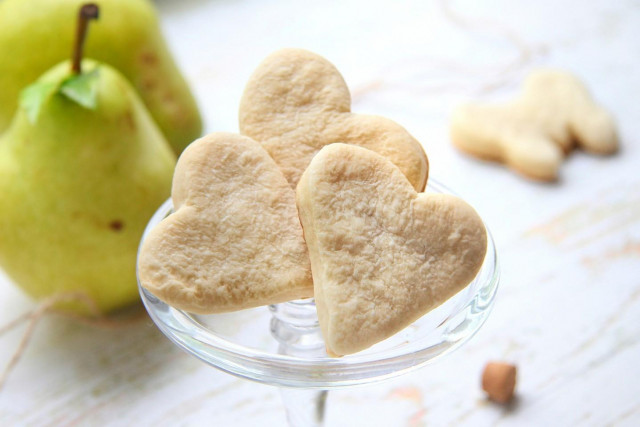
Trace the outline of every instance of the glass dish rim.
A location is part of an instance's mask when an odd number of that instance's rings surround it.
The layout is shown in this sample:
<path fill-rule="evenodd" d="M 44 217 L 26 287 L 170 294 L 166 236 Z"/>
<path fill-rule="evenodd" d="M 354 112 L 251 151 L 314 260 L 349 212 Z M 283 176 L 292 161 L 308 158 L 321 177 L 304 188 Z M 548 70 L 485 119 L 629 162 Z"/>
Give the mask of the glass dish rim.
<path fill-rule="evenodd" d="M 478 284 L 477 289 L 455 313 L 451 313 L 436 329 L 445 328 L 449 322 L 467 311 L 465 318 L 474 315 L 474 324 L 458 338 L 423 348 L 415 343 L 381 351 L 357 353 L 339 358 L 323 357 L 302 357 L 269 352 L 235 343 L 213 333 L 192 314 L 172 307 L 156 298 L 140 284 L 136 261 L 136 276 L 142 300 L 156 326 L 172 341 L 185 351 L 213 366 L 234 375 L 264 383 L 288 387 L 324 388 L 341 387 L 371 382 L 398 375 L 426 364 L 457 348 L 467 341 L 479 330 L 491 311 L 499 283 L 499 267 L 495 244 L 489 228 L 485 225 L 487 236 L 487 253 L 478 276 L 453 298 L 469 290 L 480 279 L 482 271 L 486 277 L 482 283 Z M 173 211 L 172 201 L 170 197 L 159 208 L 148 223 L 140 243 L 142 243 L 152 228 Z M 431 177 L 425 191 L 456 195 L 451 190 Z M 315 378 L 308 378 L 310 372 L 314 372 Z M 444 344 L 446 348 L 436 348 Z"/>

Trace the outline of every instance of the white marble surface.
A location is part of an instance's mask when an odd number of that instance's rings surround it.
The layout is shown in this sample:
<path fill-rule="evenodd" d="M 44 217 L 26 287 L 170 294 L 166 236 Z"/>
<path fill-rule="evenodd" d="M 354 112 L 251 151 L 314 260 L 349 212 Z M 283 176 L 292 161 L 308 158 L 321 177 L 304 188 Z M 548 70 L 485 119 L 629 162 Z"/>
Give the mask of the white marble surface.
<path fill-rule="evenodd" d="M 514 425 L 640 425 L 640 93 L 640 3 L 636 1 L 554 1 L 521 2 L 329 0 L 321 2 L 238 0 L 163 0 L 157 2 L 170 45 L 197 94 L 208 130 L 237 131 L 237 106 L 246 79 L 260 60 L 270 52 L 284 46 L 304 47 L 326 56 L 341 70 L 353 92 L 353 111 L 385 115 L 401 123 L 422 142 L 430 158 L 432 175 L 452 187 L 477 208 L 494 233 L 504 274 L 495 309 L 479 335 L 454 354 L 413 374 L 372 386 L 330 393 L 326 421 L 329 426 Z M 39 323 L 31 341 L 0 393 L 0 425 L 284 425 L 285 417 L 277 390 L 216 371 L 178 350 L 161 335 L 146 317 L 125 327 L 111 328 L 87 324 L 50 314 Z M 450 109 L 467 98 L 499 99 L 513 94 L 526 71 L 542 66 L 564 67 L 576 72 L 588 83 L 597 99 L 614 112 L 618 121 L 623 150 L 615 157 L 601 158 L 575 152 L 565 162 L 557 185 L 528 182 L 499 166 L 479 162 L 456 152 L 448 140 L 447 120 Z M 487 403 L 479 387 L 480 371 L 489 359 L 513 361 L 519 365 L 518 401 L 506 408 Z M 36 306 L 4 277 L 0 277 L 0 328 Z M 25 330 L 25 324 L 0 335 L 0 366 L 7 364 Z"/>

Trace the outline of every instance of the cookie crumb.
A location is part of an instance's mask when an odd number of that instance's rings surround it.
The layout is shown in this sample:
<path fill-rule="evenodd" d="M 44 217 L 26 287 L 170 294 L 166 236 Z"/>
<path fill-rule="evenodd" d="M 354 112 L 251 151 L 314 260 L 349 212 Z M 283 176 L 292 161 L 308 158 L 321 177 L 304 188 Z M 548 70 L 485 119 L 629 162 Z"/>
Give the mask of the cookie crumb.
<path fill-rule="evenodd" d="M 517 369 L 515 365 L 503 362 L 488 362 L 484 369 L 482 377 L 482 389 L 488 394 L 488 398 L 495 402 L 503 404 L 510 402 L 514 395 L 517 373 Z"/>

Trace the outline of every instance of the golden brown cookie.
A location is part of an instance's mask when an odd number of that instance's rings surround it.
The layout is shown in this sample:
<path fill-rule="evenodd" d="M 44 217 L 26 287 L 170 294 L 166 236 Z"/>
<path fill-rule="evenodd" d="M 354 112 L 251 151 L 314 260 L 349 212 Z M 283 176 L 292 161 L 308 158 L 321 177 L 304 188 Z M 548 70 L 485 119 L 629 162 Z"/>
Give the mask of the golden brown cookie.
<path fill-rule="evenodd" d="M 449 195 L 418 193 L 396 166 L 380 155 L 364 148 L 345 144 L 332 144 L 325 147 L 314 157 L 297 186 L 297 204 L 311 260 L 316 302 L 321 330 L 329 353 L 333 355 L 345 355 L 365 349 L 396 333 L 464 288 L 476 275 L 484 260 L 487 243 L 486 229 L 474 209 L 460 199 Z"/>
<path fill-rule="evenodd" d="M 421 145 L 403 128 L 391 120 L 381 117 L 350 113 L 351 97 L 346 84 L 339 72 L 330 62 L 318 55 L 301 49 L 283 49 L 272 54 L 259 65 L 248 82 L 241 101 L 239 115 L 241 133 L 250 137 L 261 143 L 280 167 L 287 179 L 294 188 L 313 156 L 325 145 L 336 142 L 340 142 L 362 146 L 387 157 L 401 170 L 417 191 L 424 191 L 428 173 L 428 160 Z"/>
<path fill-rule="evenodd" d="M 565 156 L 576 144 L 584 150 L 597 154 L 609 154 L 617 151 L 618 143 L 614 120 L 605 109 L 596 104 L 578 78 L 568 72 L 549 70 L 540 70 L 530 74 L 526 80 L 521 95 L 513 101 L 500 105 L 488 105 L 470 104 L 461 106 L 454 111 L 451 121 L 451 140 L 459 149 L 481 158 L 498 161 L 531 178 L 547 181 L 557 180 L 559 168 Z"/>
<path fill-rule="evenodd" d="M 168 304 L 187 311 L 204 314 L 225 312 L 312 296 L 313 290 L 308 254 L 295 204 L 295 195 L 276 164 L 259 144 L 247 137 L 226 133 L 213 133 L 194 142 L 181 154 L 175 171 L 172 192 L 175 212 L 153 229 L 143 243 L 139 257 L 139 275 L 142 286 Z"/>

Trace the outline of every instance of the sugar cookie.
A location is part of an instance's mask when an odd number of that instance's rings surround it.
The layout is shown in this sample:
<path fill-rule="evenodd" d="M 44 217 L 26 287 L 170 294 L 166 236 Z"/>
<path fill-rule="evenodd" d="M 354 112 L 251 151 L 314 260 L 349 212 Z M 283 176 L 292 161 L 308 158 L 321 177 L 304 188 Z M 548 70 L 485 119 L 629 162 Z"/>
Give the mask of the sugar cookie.
<path fill-rule="evenodd" d="M 459 107 L 453 112 L 451 122 L 451 140 L 459 149 L 481 158 L 502 162 L 519 172 L 531 178 L 547 181 L 557 180 L 559 168 L 565 156 L 576 144 L 584 150 L 597 154 L 609 154 L 617 151 L 618 143 L 614 120 L 606 110 L 594 102 L 583 83 L 575 76 L 564 71 L 540 70 L 530 74 L 519 97 L 503 105 L 486 105 L 470 104 Z"/>
<path fill-rule="evenodd" d="M 254 72 L 246 86 L 240 105 L 239 116 L 241 133 L 250 137 L 261 143 L 280 167 L 287 179 L 294 188 L 313 156 L 325 145 L 336 142 L 358 145 L 372 150 L 386 157 L 399 167 L 417 191 L 423 191 L 426 184 L 428 172 L 428 160 L 421 145 L 403 128 L 391 120 L 381 117 L 350 113 L 351 97 L 346 84 L 337 69 L 324 58 L 308 51 L 297 49 L 283 49 L 272 54 L 263 61 Z"/>
<path fill-rule="evenodd" d="M 344 144 L 332 144 L 325 147 L 314 157 L 297 186 L 297 204 L 311 260 L 315 296 L 321 330 L 329 353 L 333 355 L 344 355 L 362 350 L 396 333 L 461 290 L 474 278 L 483 262 L 487 244 L 486 230 L 480 218 L 470 206 L 460 199 L 449 195 L 418 193 L 395 165 L 375 152 L 356 146 Z"/>
<path fill-rule="evenodd" d="M 142 245 L 139 257 L 139 275 L 142 286 L 168 304 L 191 312 L 204 314 L 225 312 L 312 296 L 313 288 L 308 255 L 295 205 L 295 194 L 275 163 L 259 144 L 247 137 L 226 133 L 213 133 L 198 140 L 188 146 L 179 159 L 174 176 L 172 195 L 175 211 L 152 230 Z"/>

